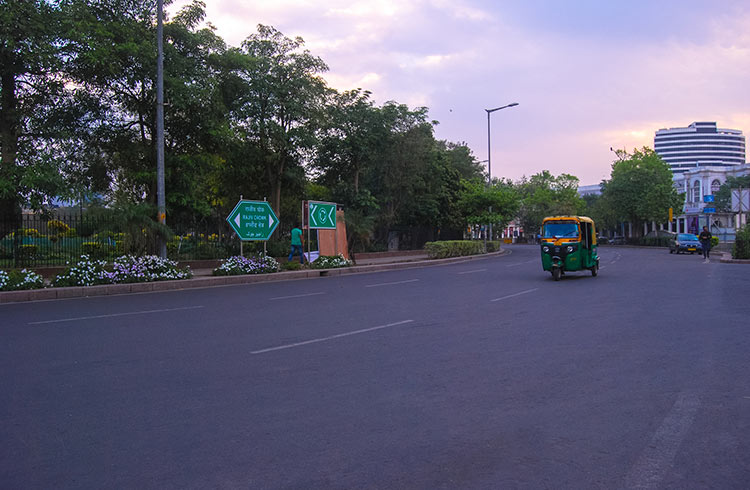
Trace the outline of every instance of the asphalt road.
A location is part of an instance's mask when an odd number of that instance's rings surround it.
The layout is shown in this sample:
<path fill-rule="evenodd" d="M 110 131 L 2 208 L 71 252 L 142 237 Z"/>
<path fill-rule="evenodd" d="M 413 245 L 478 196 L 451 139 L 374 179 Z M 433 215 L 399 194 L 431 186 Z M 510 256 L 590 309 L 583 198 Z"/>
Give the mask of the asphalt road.
<path fill-rule="evenodd" d="M 0 305 L 0 487 L 5 489 L 172 488 L 410 489 L 593 488 L 750 488 L 750 266 L 702 262 L 697 256 L 668 254 L 666 250 L 601 247 L 601 274 L 573 273 L 556 282 L 542 270 L 537 246 L 512 246 L 510 255 L 448 265 L 295 281 L 142 294 Z"/>

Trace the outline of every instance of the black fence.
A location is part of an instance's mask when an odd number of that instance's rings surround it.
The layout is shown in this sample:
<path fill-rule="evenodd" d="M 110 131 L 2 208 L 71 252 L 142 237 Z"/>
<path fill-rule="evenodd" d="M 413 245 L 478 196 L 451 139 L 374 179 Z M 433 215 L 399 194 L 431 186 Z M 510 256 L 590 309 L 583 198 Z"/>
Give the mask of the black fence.
<path fill-rule="evenodd" d="M 109 260 L 125 254 L 141 255 L 158 253 L 160 241 L 166 240 L 168 258 L 179 261 L 224 258 L 240 253 L 240 241 L 224 220 L 199 225 L 188 229 L 182 227 L 160 237 L 156 231 L 139 226 L 132 226 L 127 229 L 102 220 L 73 215 L 63 215 L 50 218 L 32 214 L 24 214 L 20 217 L 0 218 L 0 269 L 28 267 L 59 266 L 76 261 L 84 254 L 91 258 Z M 263 250 L 263 242 L 244 242 L 244 253 Z"/>

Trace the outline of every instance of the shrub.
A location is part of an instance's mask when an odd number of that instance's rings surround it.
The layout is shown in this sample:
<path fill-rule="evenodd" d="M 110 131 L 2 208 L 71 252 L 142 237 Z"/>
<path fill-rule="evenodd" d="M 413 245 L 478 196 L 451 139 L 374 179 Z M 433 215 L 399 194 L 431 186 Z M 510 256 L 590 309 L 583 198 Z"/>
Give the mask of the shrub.
<path fill-rule="evenodd" d="M 271 273 L 279 271 L 279 264 L 273 257 L 261 255 L 251 256 L 252 257 L 233 256 L 223 261 L 222 265 L 213 270 L 213 275 L 219 276 L 232 275 L 255 274 Z"/>
<path fill-rule="evenodd" d="M 643 237 L 640 241 L 640 245 L 648 246 L 663 247 L 669 247 L 670 243 L 671 237 Z"/>
<path fill-rule="evenodd" d="M 718 236 L 712 236 L 711 241 L 711 247 L 715 247 L 718 246 L 719 242 L 719 240 Z"/>
<path fill-rule="evenodd" d="M 286 262 L 281 265 L 282 270 L 287 271 L 294 271 L 299 270 L 303 267 L 302 266 L 299 262 L 290 261 L 292 262 Z"/>
<path fill-rule="evenodd" d="M 352 262 L 344 257 L 342 254 L 334 256 L 319 256 L 317 259 L 310 263 L 310 267 L 314 269 L 326 269 L 348 267 L 352 265 Z"/>
<path fill-rule="evenodd" d="M 28 260 L 33 259 L 37 255 L 38 249 L 37 245 L 33 244 L 23 244 L 19 249 L 19 255 L 21 260 Z"/>
<path fill-rule="evenodd" d="M 477 240 L 453 240 L 449 241 L 427 242 L 424 248 L 428 255 L 428 257 L 433 259 L 464 256 L 480 254 L 484 253 L 484 242 Z M 492 242 L 488 242 L 488 251 L 489 249 Z"/>
<path fill-rule="evenodd" d="M 41 275 L 23 268 L 22 270 L 12 270 L 8 272 L 0 270 L 0 291 L 10 291 L 19 290 L 38 289 L 44 287 L 44 281 Z"/>
<path fill-rule="evenodd" d="M 738 231 L 736 237 L 735 242 L 732 253 L 733 258 L 738 259 L 750 259 L 750 225 L 746 225 L 742 230 Z"/>
<path fill-rule="evenodd" d="M 39 231 L 37 229 L 31 228 L 27 228 L 29 229 L 23 229 L 22 231 L 22 235 L 28 237 L 39 237 L 40 235 Z"/>

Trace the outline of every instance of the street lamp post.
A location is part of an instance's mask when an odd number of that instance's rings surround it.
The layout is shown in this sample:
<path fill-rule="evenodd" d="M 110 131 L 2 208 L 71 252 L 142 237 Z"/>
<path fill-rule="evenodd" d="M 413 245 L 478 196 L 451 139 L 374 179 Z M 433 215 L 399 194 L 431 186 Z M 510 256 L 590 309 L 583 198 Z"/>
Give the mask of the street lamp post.
<path fill-rule="evenodd" d="M 510 104 L 503 106 L 491 109 L 484 109 L 487 113 L 487 131 L 488 139 L 487 137 L 488 147 L 488 187 L 491 187 L 491 140 L 490 117 L 491 113 L 507 108 L 516 106 L 520 105 L 515 102 Z M 489 223 L 489 227 L 490 239 L 492 239 L 492 223 Z M 490 214 L 492 210 L 490 206 Z"/>

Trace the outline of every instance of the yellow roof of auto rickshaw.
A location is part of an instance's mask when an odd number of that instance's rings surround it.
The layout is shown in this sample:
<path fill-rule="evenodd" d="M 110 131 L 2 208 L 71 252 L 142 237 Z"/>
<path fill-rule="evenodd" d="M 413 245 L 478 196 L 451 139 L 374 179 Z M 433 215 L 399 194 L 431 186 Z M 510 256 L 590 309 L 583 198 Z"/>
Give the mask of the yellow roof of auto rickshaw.
<path fill-rule="evenodd" d="M 552 221 L 577 220 L 576 221 L 588 222 L 594 224 L 594 222 L 591 218 L 584 216 L 552 216 L 544 218 L 543 222 Z"/>

